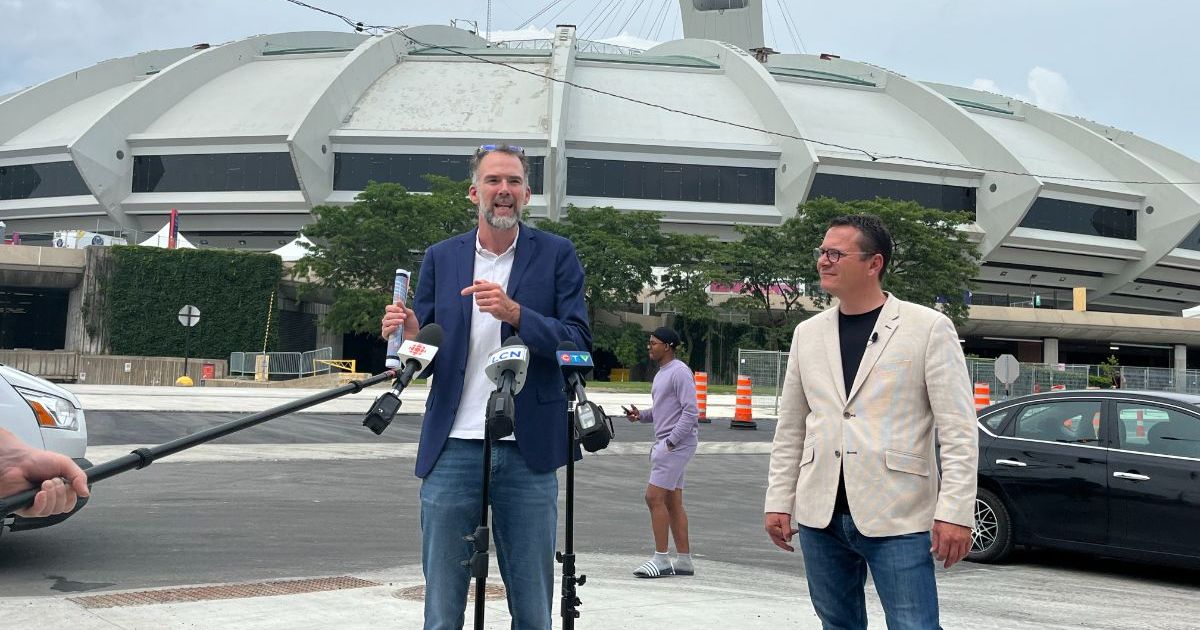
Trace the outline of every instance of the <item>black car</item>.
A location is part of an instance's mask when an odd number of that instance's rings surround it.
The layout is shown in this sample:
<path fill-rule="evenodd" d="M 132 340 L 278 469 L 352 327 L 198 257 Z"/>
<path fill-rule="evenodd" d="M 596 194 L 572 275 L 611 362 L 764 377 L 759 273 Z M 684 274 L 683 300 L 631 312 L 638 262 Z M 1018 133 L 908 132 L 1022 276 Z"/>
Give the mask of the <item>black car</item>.
<path fill-rule="evenodd" d="M 1001 562 L 1017 544 L 1075 550 L 1099 555 L 1195 566 L 1200 565 L 1200 395 L 1112 390 L 1055 391 L 1016 398 L 980 410 L 979 479 L 973 544 L 968 559 L 978 562 Z"/>

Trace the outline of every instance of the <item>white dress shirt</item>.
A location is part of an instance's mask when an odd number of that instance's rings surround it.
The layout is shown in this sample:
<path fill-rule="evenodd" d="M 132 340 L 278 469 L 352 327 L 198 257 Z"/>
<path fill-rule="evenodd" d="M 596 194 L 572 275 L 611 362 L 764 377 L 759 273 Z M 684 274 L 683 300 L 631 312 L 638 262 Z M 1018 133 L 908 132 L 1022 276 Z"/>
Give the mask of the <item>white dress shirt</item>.
<path fill-rule="evenodd" d="M 501 321 L 490 314 L 481 312 L 477 303 L 473 300 L 470 330 L 470 340 L 462 396 L 449 437 L 463 439 L 483 439 L 487 401 L 495 386 L 485 373 L 486 362 L 489 355 L 500 347 Z M 483 247 L 477 238 L 475 251 L 473 279 L 487 280 L 499 284 L 507 294 L 519 233 L 519 226 L 517 237 L 504 253 L 497 255 Z M 515 441 L 515 434 L 503 439 Z"/>

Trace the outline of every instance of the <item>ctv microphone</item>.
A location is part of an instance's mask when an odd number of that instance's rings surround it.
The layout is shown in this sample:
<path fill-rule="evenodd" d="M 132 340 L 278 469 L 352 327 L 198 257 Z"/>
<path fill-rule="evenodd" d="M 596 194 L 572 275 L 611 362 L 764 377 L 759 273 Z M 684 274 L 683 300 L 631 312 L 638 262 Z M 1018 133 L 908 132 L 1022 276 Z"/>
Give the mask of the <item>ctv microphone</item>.
<path fill-rule="evenodd" d="M 558 345 L 557 358 L 566 380 L 568 397 L 577 401 L 573 416 L 573 429 L 580 442 L 588 452 L 595 452 L 607 447 L 614 434 L 613 424 L 601 407 L 587 400 L 584 390 L 586 374 L 591 371 L 593 364 L 590 352 L 578 350 L 576 345 L 570 341 L 563 341 Z"/>
<path fill-rule="evenodd" d="M 400 394 L 409 384 L 414 376 L 424 370 L 435 356 L 443 338 L 443 330 L 439 324 L 431 323 L 421 328 L 413 340 L 405 340 L 397 349 L 396 359 L 402 367 L 397 375 L 392 389 L 380 396 L 373 404 L 371 409 L 362 423 L 378 435 L 387 428 L 401 405 Z"/>
<path fill-rule="evenodd" d="M 558 347 L 557 355 L 558 363 L 566 380 L 568 399 L 586 402 L 586 396 L 584 392 L 585 381 L 593 366 L 593 361 L 590 352 L 578 350 L 577 345 L 570 341 L 562 341 Z"/>
<path fill-rule="evenodd" d="M 512 335 L 502 344 L 501 348 L 491 354 L 488 359 L 485 372 L 489 379 L 496 383 L 497 387 L 488 399 L 486 411 L 486 421 L 490 440 L 499 440 L 512 434 L 515 426 L 515 395 L 521 391 L 526 379 L 530 352 L 518 335 Z"/>
<path fill-rule="evenodd" d="M 390 369 L 401 367 L 403 360 L 399 355 L 399 348 L 403 339 L 402 328 L 401 326 L 388 337 L 387 348 L 385 358 L 385 366 Z M 405 307 L 410 281 L 410 272 L 403 269 L 396 269 L 394 285 L 393 304 Z"/>

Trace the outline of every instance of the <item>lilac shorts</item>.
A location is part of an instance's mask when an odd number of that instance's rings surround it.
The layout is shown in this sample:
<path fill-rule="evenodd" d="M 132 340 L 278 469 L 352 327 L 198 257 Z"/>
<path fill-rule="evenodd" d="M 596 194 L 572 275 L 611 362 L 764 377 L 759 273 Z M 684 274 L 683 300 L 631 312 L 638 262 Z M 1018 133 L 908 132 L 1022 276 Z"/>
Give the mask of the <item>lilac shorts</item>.
<path fill-rule="evenodd" d="M 672 450 L 667 449 L 666 440 L 655 442 L 650 454 L 651 472 L 648 484 L 668 490 L 683 489 L 686 466 L 696 452 L 696 444 L 677 446 Z"/>

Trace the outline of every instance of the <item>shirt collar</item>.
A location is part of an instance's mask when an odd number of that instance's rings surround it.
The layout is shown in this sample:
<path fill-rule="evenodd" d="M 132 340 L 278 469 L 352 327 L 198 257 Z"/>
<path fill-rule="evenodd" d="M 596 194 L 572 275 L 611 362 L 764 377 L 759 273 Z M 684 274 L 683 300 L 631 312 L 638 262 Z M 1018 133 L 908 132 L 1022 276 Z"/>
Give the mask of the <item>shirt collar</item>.
<path fill-rule="evenodd" d="M 517 233 L 511 245 L 502 254 L 497 255 L 484 247 L 479 239 L 478 232 L 477 230 L 476 247 L 476 253 L 486 257 L 499 258 L 514 252 L 517 244 L 520 238 L 520 222 L 517 225 Z"/>

